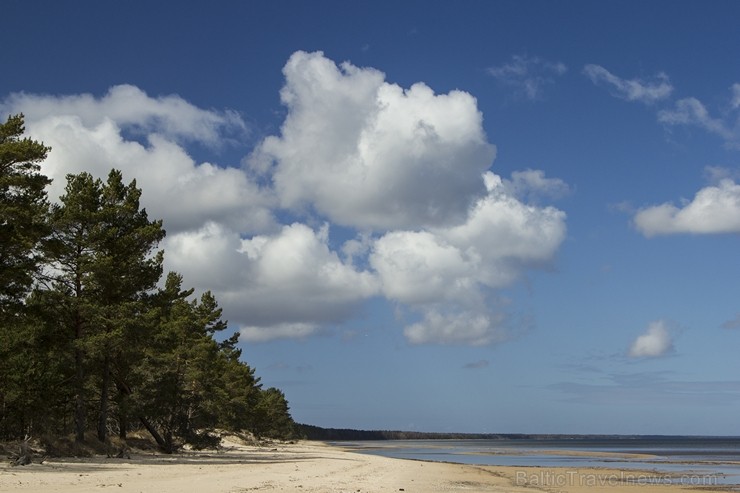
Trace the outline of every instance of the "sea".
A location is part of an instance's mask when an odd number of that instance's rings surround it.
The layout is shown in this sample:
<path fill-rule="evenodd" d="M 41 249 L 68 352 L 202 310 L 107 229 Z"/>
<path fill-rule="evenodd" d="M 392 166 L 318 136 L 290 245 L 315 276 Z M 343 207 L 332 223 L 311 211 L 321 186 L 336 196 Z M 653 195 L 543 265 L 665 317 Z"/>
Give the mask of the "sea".
<path fill-rule="evenodd" d="M 660 482 L 692 484 L 701 486 L 716 485 L 740 485 L 740 437 L 610 437 L 606 438 L 578 437 L 538 439 L 405 440 L 334 442 L 335 445 L 361 453 L 404 459 L 447 462 L 476 465 L 527 467 L 557 467 L 569 470 L 603 468 L 633 471 L 647 471 L 666 475 Z M 644 475 L 634 474 L 636 482 L 658 482 Z"/>

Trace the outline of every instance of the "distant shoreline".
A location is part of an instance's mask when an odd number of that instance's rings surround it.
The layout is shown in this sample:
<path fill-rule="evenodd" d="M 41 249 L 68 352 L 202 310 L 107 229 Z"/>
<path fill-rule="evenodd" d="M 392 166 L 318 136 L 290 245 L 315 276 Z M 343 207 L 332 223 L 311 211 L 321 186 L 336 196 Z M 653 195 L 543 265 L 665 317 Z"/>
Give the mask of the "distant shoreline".
<path fill-rule="evenodd" d="M 547 440 L 601 440 L 633 440 L 637 439 L 660 440 L 684 440 L 688 439 L 701 440 L 740 440 L 740 436 L 730 435 L 672 435 L 650 434 L 541 434 L 519 433 L 465 433 L 443 432 L 428 432 L 389 430 L 370 430 L 335 428 L 327 428 L 304 424 L 296 424 L 297 433 L 308 440 L 317 441 L 356 441 L 389 440 Z"/>

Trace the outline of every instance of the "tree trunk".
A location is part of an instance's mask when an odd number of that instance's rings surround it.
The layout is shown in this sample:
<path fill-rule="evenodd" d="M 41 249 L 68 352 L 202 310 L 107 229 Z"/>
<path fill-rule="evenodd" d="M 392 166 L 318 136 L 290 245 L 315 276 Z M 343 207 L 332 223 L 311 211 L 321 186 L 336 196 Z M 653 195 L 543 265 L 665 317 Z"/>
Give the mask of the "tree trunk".
<path fill-rule="evenodd" d="M 75 385 L 76 389 L 75 404 L 75 441 L 79 443 L 86 441 L 84 435 L 86 427 L 85 379 L 84 360 L 84 351 L 79 347 L 75 347 Z M 74 342 L 79 344 L 83 336 L 83 321 L 78 307 L 75 311 L 74 318 L 75 337 Z M 75 281 L 75 297 L 79 300 L 82 294 L 82 282 L 80 274 L 76 272 Z"/>
<path fill-rule="evenodd" d="M 160 435 L 156 429 L 145 417 L 141 416 L 140 421 L 149 432 L 155 440 L 162 450 L 164 452 L 170 454 L 172 453 L 172 449 L 171 440 L 169 443 Z"/>
<path fill-rule="evenodd" d="M 102 383 L 97 431 L 98 441 L 105 442 L 107 438 L 108 404 L 109 406 L 109 388 L 111 383 L 110 372 L 110 359 L 107 355 L 104 357 L 103 368 Z"/>
<path fill-rule="evenodd" d="M 121 411 L 119 414 L 119 436 L 122 440 L 126 440 L 127 436 L 128 421 L 125 412 Z"/>
<path fill-rule="evenodd" d="M 127 436 L 127 432 L 129 425 L 128 417 L 130 412 L 129 405 L 129 397 L 132 393 L 132 390 L 126 382 L 121 378 L 119 374 L 112 374 L 111 376 L 115 383 L 117 391 L 118 402 L 119 436 L 120 438 L 125 440 Z"/>
<path fill-rule="evenodd" d="M 83 356 L 83 351 L 79 348 L 75 350 L 75 368 L 76 372 L 75 379 L 76 392 L 75 399 L 75 413 L 74 417 L 75 431 L 75 440 L 78 442 L 84 442 L 85 438 L 84 435 L 86 427 L 86 409 L 85 402 L 84 379 Z"/>

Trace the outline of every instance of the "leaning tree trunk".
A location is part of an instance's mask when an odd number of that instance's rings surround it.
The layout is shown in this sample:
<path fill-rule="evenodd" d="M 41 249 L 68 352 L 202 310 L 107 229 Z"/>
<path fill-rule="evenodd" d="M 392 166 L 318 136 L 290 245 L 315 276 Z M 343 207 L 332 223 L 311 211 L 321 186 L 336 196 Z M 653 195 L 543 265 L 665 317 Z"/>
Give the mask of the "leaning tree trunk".
<path fill-rule="evenodd" d="M 140 416 L 140 421 L 149 432 L 155 440 L 163 452 L 170 454 L 172 453 L 172 440 L 166 441 L 151 423 L 144 417 Z"/>

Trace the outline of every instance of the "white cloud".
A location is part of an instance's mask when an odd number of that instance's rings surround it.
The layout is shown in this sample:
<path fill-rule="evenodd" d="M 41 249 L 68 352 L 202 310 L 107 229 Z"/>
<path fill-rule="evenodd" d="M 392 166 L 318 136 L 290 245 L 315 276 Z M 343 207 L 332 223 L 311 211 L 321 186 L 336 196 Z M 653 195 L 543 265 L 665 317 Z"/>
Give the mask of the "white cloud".
<path fill-rule="evenodd" d="M 488 171 L 484 177 L 489 194 L 477 202 L 470 212 L 467 221 L 457 226 L 419 231 L 396 231 L 385 234 L 377 240 L 370 256 L 370 264 L 377 272 L 381 282 L 383 294 L 389 299 L 412 306 L 423 315 L 423 320 L 407 328 L 405 334 L 413 343 L 436 342 L 480 344 L 498 341 L 504 337 L 503 316 L 491 314 L 486 306 L 486 290 L 508 287 L 532 268 L 544 266 L 551 262 L 566 233 L 564 213 L 552 207 L 538 207 L 524 204 L 510 194 L 500 177 Z"/>
<path fill-rule="evenodd" d="M 178 96 L 151 97 L 134 86 L 116 86 L 100 99 L 87 94 L 68 96 L 11 95 L 0 103 L 0 109 L 8 113 L 25 112 L 28 134 L 54 148 L 41 169 L 55 180 L 49 192 L 53 200 L 63 191 L 66 174 L 87 171 L 103 179 L 112 167 L 122 170 L 125 180 L 136 179 L 150 217 L 163 219 L 168 235 L 163 244 L 166 269 L 182 273 L 187 286 L 213 291 L 224 309 L 224 315 L 250 341 L 311 336 L 358 315 L 366 301 L 379 295 L 414 315 L 405 328 L 406 339 L 415 344 L 493 344 L 510 337 L 509 317 L 498 301 L 499 290 L 525 276 L 529 270 L 549 265 L 565 236 L 565 213 L 526 202 L 568 193 L 568 185 L 537 170 L 516 171 L 507 181 L 488 171 L 496 150 L 487 140 L 475 99 L 461 90 L 438 95 L 421 82 L 405 89 L 386 82 L 382 72 L 345 63 L 338 67 L 320 53 L 297 52 L 285 66 L 286 84 L 280 94 L 289 111 L 279 136 L 265 138 L 241 169 L 194 161 L 187 147 L 195 142 L 218 148 L 246 128 L 234 112 L 199 109 Z M 329 237 L 329 222 L 349 226 L 341 231 L 351 237 L 335 249 Z M 312 228 L 294 220 L 307 211 L 313 220 L 328 221 L 322 228 Z M 278 216 L 290 225 L 279 225 Z"/>
<path fill-rule="evenodd" d="M 482 127 L 482 117 L 472 96 L 459 90 L 438 96 L 422 82 L 407 89 L 385 82 L 383 74 L 377 70 L 356 67 L 347 62 L 338 67 L 321 53 L 296 52 L 284 67 L 286 83 L 280 95 L 289 112 L 279 135 L 264 140 L 249 161 L 252 169 L 271 172 L 275 189 L 284 207 L 295 209 L 311 207 L 338 224 L 363 228 L 385 229 L 447 224 L 463 219 L 474 198 L 483 192 L 480 174 L 490 166 L 495 154 L 495 147 L 488 143 Z"/>
<path fill-rule="evenodd" d="M 423 321 L 409 326 L 404 329 L 404 334 L 411 344 L 460 344 L 476 346 L 480 346 L 503 341 L 507 338 L 507 331 L 500 325 L 504 315 L 495 315 L 471 312 L 464 312 L 448 314 L 439 312 L 433 309 L 425 312 Z"/>
<path fill-rule="evenodd" d="M 515 87 L 529 100 L 535 100 L 541 98 L 545 86 L 555 82 L 554 76 L 561 76 L 567 72 L 567 66 L 560 62 L 549 62 L 536 57 L 530 57 L 519 55 L 514 55 L 511 62 L 498 66 L 488 68 L 487 72 L 501 83 Z"/>
<path fill-rule="evenodd" d="M 372 266 L 378 273 L 383 284 L 383 293 L 390 299 L 407 304 L 419 304 L 446 300 L 463 301 L 475 293 L 476 275 L 475 268 L 477 258 L 471 258 L 458 248 L 448 243 L 442 238 L 430 232 L 397 231 L 386 234 L 376 241 L 370 260 Z"/>
<path fill-rule="evenodd" d="M 727 146 L 731 148 L 740 148 L 740 116 L 737 112 L 740 107 L 740 83 L 734 83 L 731 88 L 731 97 L 728 107 L 724 109 L 722 118 L 713 117 L 704 104 L 696 98 L 690 97 L 681 99 L 675 102 L 672 108 L 659 110 L 657 114 L 657 120 L 667 126 L 684 125 L 694 125 L 722 138 Z M 599 65 L 586 65 L 583 71 L 595 84 L 608 86 L 614 96 L 630 101 L 637 101 L 648 104 L 663 100 L 669 97 L 673 91 L 673 87 L 667 75 L 661 72 L 649 82 L 638 79 L 629 80 L 620 78 Z"/>
<path fill-rule="evenodd" d="M 662 100 L 670 96 L 673 90 L 673 88 L 666 74 L 662 73 L 658 74 L 653 80 L 645 81 L 638 79 L 623 79 L 613 74 L 603 67 L 598 65 L 590 64 L 584 67 L 583 72 L 594 84 L 599 85 L 605 84 L 610 88 L 613 95 L 622 99 L 629 101 L 636 101 L 649 104 Z"/>
<path fill-rule="evenodd" d="M 726 178 L 720 180 L 718 184 L 706 187 L 697 192 L 693 200 L 680 208 L 670 203 L 666 203 L 641 209 L 634 217 L 633 221 L 636 228 L 643 234 L 648 237 L 659 235 L 683 233 L 702 234 L 733 233 L 740 233 L 740 185 L 736 184 L 734 180 Z"/>
<path fill-rule="evenodd" d="M 726 123 L 722 119 L 713 118 L 703 104 L 695 98 L 685 98 L 676 102 L 673 110 L 663 110 L 658 113 L 658 118 L 659 122 L 669 125 L 696 125 L 703 128 L 709 132 L 717 135 L 724 139 L 729 146 L 737 146 L 738 137 L 737 133 Z M 733 99 L 733 107 L 737 107 Z"/>
<path fill-rule="evenodd" d="M 142 134 L 158 133 L 172 140 L 193 140 L 216 146 L 223 143 L 223 131 L 242 133 L 246 130 L 246 126 L 241 118 L 236 112 L 203 110 L 189 103 L 177 95 L 171 95 L 155 98 L 150 97 L 143 90 L 131 85 L 118 85 L 113 87 L 102 98 L 96 98 L 90 94 L 63 96 L 39 95 L 16 93 L 9 96 L 2 106 L 5 112 L 15 112 L 22 108 L 27 121 L 36 121 L 43 120 L 51 115 L 75 115 L 80 121 L 82 127 L 89 128 L 97 127 L 107 120 L 114 121 L 118 125 L 128 127 Z"/>
<path fill-rule="evenodd" d="M 718 183 L 725 179 L 736 179 L 740 178 L 740 169 L 732 169 L 720 166 L 706 166 L 704 172 L 705 175 L 710 182 L 714 183 Z"/>
<path fill-rule="evenodd" d="M 241 248 L 241 239 L 238 233 L 221 224 L 214 222 L 208 222 L 199 229 L 171 234 L 166 237 L 163 246 L 165 250 L 165 267 L 167 271 L 175 271 L 184 274 L 186 282 L 202 289 L 210 289 L 219 294 L 229 291 L 249 282 L 249 271 L 245 268 L 244 255 L 239 252 Z"/>
<path fill-rule="evenodd" d="M 733 93 L 731 102 L 731 106 L 734 110 L 740 108 L 740 83 L 735 83 L 732 87 L 732 93 Z"/>
<path fill-rule="evenodd" d="M 250 268 L 250 281 L 236 296 L 231 295 L 226 298 L 227 302 L 240 305 L 234 309 L 243 315 L 239 319 L 264 327 L 292 325 L 301 329 L 301 323 L 312 323 L 316 324 L 336 322 L 348 317 L 358 304 L 378 293 L 378 281 L 373 273 L 358 270 L 350 264 L 342 261 L 328 246 L 328 227 L 316 232 L 304 225 L 297 223 L 282 228 L 279 234 L 271 236 L 259 236 L 243 240 L 241 250 L 247 258 Z"/>
<path fill-rule="evenodd" d="M 67 174 L 87 171 L 97 177 L 105 178 L 111 168 L 121 169 L 126 180 L 134 179 L 145 191 L 141 201 L 152 217 L 166 218 L 165 228 L 171 233 L 200 227 L 208 221 L 218 221 L 243 231 L 261 231 L 272 228 L 274 223 L 271 210 L 274 199 L 268 191 L 261 189 L 239 169 L 221 167 L 208 163 L 196 164 L 181 143 L 171 140 L 179 136 L 198 139 L 217 144 L 216 131 L 231 124 L 241 129 L 242 124 L 218 113 L 199 110 L 176 97 L 149 98 L 141 91 L 130 86 L 117 86 L 99 101 L 90 95 L 53 97 L 24 94 L 11 96 L 0 106 L 8 113 L 24 112 L 26 119 L 26 127 L 29 134 L 51 146 L 52 150 L 42 166 L 43 172 L 54 180 L 49 190 L 49 196 L 54 200 L 63 193 Z M 124 134 L 132 124 L 139 125 L 145 144 L 125 138 Z"/>
<path fill-rule="evenodd" d="M 295 323 L 283 323 L 270 326 L 243 326 L 240 330 L 241 340 L 256 343 L 262 343 L 280 339 L 299 339 L 309 337 L 315 335 L 321 331 L 321 325 L 314 323 L 308 323 L 299 322 Z"/>
<path fill-rule="evenodd" d="M 377 240 L 370 258 L 371 265 L 379 273 L 385 295 L 391 299 L 405 303 L 416 304 L 443 300 L 460 302 L 473 299 L 479 285 L 495 288 L 507 287 L 529 268 L 540 266 L 550 261 L 565 237 L 565 213 L 552 207 L 541 208 L 524 204 L 507 194 L 500 179 L 490 172 L 486 175 L 498 180 L 498 185 L 492 186 L 488 195 L 475 205 L 465 223 L 454 227 L 421 231 L 396 231 L 388 233 Z"/>
<path fill-rule="evenodd" d="M 551 206 L 543 207 L 526 204 L 511 195 L 500 178 L 491 172 L 484 174 L 488 195 L 477 202 L 465 223 L 445 230 L 439 230 L 439 234 L 452 243 L 472 254 L 473 252 L 483 260 L 485 265 L 481 273 L 487 284 L 495 286 L 500 284 L 498 272 L 516 270 L 520 272 L 527 268 L 539 266 L 550 261 L 565 238 L 566 229 L 565 220 L 565 213 Z M 504 280 L 510 276 L 504 275 Z"/>
<path fill-rule="evenodd" d="M 240 325 L 244 339 L 260 341 L 284 337 L 302 337 L 319 329 L 322 324 L 338 322 L 348 317 L 360 303 L 378 292 L 378 283 L 374 273 L 359 271 L 339 258 L 328 246 L 328 227 L 315 231 L 302 224 L 296 223 L 285 227 L 273 235 L 261 235 L 242 240 L 238 234 L 223 227 L 211 224 L 198 231 L 179 234 L 167 242 L 167 251 L 175 260 L 169 262 L 170 267 L 184 274 L 188 280 L 199 286 L 211 286 L 232 321 Z"/>
<path fill-rule="evenodd" d="M 628 353 L 629 356 L 635 358 L 647 358 L 664 356 L 674 350 L 672 339 L 666 322 L 662 320 L 658 320 L 651 323 L 645 333 L 637 337 L 630 347 Z"/>
<path fill-rule="evenodd" d="M 298 223 L 283 227 L 278 234 L 257 236 L 242 240 L 239 234 L 212 223 L 197 232 L 181 233 L 167 240 L 166 247 L 169 259 L 168 267 L 183 273 L 190 282 L 213 289 L 232 321 L 240 325 L 244 340 L 260 341 L 288 337 L 302 337 L 318 331 L 322 324 L 335 322 L 347 317 L 361 302 L 377 293 L 377 281 L 372 273 L 358 271 L 340 259 L 328 246 L 328 229 L 316 231 Z"/>
<path fill-rule="evenodd" d="M 549 196 L 565 194 L 569 189 L 562 181 L 545 177 L 541 171 L 529 170 L 514 174 L 508 182 L 487 171 L 496 149 L 486 139 L 474 97 L 459 91 L 439 96 L 421 82 L 405 90 L 384 80 L 383 73 L 345 63 L 339 67 L 320 53 L 297 52 L 285 66 L 286 85 L 280 94 L 289 111 L 279 136 L 267 137 L 250 159 L 251 168 L 271 176 L 282 205 L 297 211 L 307 207 L 345 226 L 380 231 L 378 238 L 365 234 L 343 245 L 346 267 L 366 259 L 374 274 L 372 288 L 390 300 L 411 308 L 421 319 L 407 326 L 404 333 L 411 343 L 491 344 L 506 338 L 506 314 L 488 309 L 490 292 L 509 286 L 531 269 L 549 265 L 565 236 L 565 213 L 552 207 L 539 207 L 522 202 L 517 196 Z"/>
<path fill-rule="evenodd" d="M 547 178 L 542 170 L 527 169 L 523 171 L 514 171 L 510 180 L 504 180 L 504 184 L 513 196 L 521 200 L 527 199 L 532 200 L 537 200 L 540 198 L 546 198 L 559 199 L 571 193 L 571 189 L 563 180 L 555 178 Z"/>
<path fill-rule="evenodd" d="M 222 167 L 209 163 L 196 164 L 184 146 L 194 140 L 217 146 L 223 133 L 242 129 L 244 125 L 231 114 L 200 110 L 177 97 L 149 98 L 142 91 L 130 86 L 117 86 L 100 100 L 89 95 L 52 97 L 25 94 L 9 96 L 2 104 L 4 111 L 25 113 L 27 133 L 53 147 L 41 169 L 54 180 L 49 196 L 56 198 L 63 192 L 66 174 L 87 171 L 103 179 L 112 167 L 121 169 L 126 180 L 135 178 L 143 190 L 142 202 L 152 218 L 163 218 L 168 234 L 162 245 L 165 250 L 165 269 L 183 273 L 186 283 L 199 291 L 212 290 L 224 307 L 226 319 L 244 328 L 245 337 L 260 340 L 284 336 L 302 336 L 320 330 L 321 324 L 347 317 L 358 304 L 378 291 L 374 274 L 355 271 L 351 265 L 343 263 L 328 247 L 328 229 L 316 232 L 300 224 L 279 228 L 272 214 L 277 203 L 270 189 L 260 188 L 242 169 Z"/>

